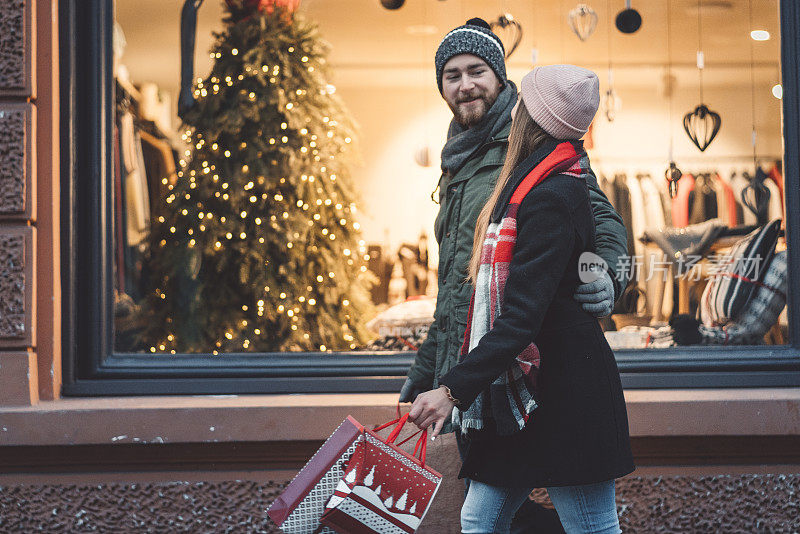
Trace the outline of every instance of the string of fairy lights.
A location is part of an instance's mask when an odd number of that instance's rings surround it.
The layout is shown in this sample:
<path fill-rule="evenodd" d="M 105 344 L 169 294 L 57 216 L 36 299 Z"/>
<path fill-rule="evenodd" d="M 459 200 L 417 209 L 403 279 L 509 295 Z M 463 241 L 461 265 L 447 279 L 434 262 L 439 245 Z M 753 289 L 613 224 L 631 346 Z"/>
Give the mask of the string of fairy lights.
<path fill-rule="evenodd" d="M 342 255 L 344 263 L 358 273 L 366 273 L 367 267 L 362 263 L 370 259 L 363 239 L 341 249 L 334 249 L 334 242 L 348 239 L 362 227 L 354 220 L 358 209 L 354 203 L 340 200 L 341 187 L 337 187 L 336 154 L 323 154 L 327 147 L 334 147 L 333 152 L 343 153 L 346 149 L 337 137 L 338 122 L 327 116 L 322 117 L 318 133 L 311 132 L 308 127 L 294 128 L 289 126 L 290 118 L 311 123 L 310 117 L 301 117 L 303 100 L 311 96 L 305 87 L 286 92 L 279 84 L 275 89 L 279 98 L 289 100 L 275 109 L 287 119 L 280 123 L 278 132 L 265 135 L 259 128 L 257 139 L 251 141 L 257 151 L 257 160 L 239 164 L 238 158 L 248 150 L 247 140 L 225 147 L 220 138 L 206 139 L 196 128 L 183 131 L 181 137 L 188 146 L 180 160 L 176 184 L 163 180 L 167 190 L 166 204 L 185 206 L 171 213 L 169 223 L 162 214 L 157 222 L 166 225 L 174 243 L 185 243 L 190 248 L 198 247 L 198 239 L 211 244 L 206 253 L 223 255 L 229 245 L 253 240 L 265 245 L 267 227 L 285 239 L 284 245 L 288 250 L 305 245 L 311 253 L 319 253 L 321 246 Z M 267 297 L 278 291 L 275 311 L 289 320 L 291 331 L 297 331 L 307 313 L 313 313 L 326 283 L 334 287 L 338 279 L 354 274 L 337 273 L 335 269 L 323 269 L 314 279 L 318 285 L 306 284 L 305 294 L 293 295 L 265 284 L 254 302 L 240 305 L 243 312 L 254 311 L 258 319 L 267 315 Z M 280 65 L 262 64 L 260 68 L 244 64 L 244 72 L 238 75 L 212 76 L 205 80 L 198 78 L 193 91 L 198 102 L 219 95 L 248 77 L 256 77 L 264 84 L 278 84 L 282 70 Z M 296 181 L 280 176 L 275 187 L 255 166 L 264 165 L 263 150 L 291 151 L 309 165 Z M 247 329 L 257 338 L 264 329 L 242 318 L 237 324 L 239 332 L 228 329 L 223 335 L 229 342 Z M 305 214 L 307 228 L 305 236 L 296 228 L 290 230 L 290 212 Z M 241 89 L 242 103 L 265 107 L 272 104 L 259 100 L 257 92 Z M 170 345 L 177 340 L 171 331 L 164 341 L 151 346 L 149 351 L 177 353 Z M 341 337 L 353 350 L 357 346 L 349 323 L 341 324 Z M 213 191 L 213 198 L 197 198 L 198 180 L 207 180 Z M 314 74 L 315 68 L 308 53 L 299 58 L 309 74 Z M 157 297 L 163 300 L 168 298 L 164 286 L 154 290 Z M 340 296 L 338 303 L 345 309 L 352 303 L 346 296 Z M 331 94 L 330 85 L 321 84 L 320 97 Z M 259 201 L 269 203 L 268 218 L 261 212 Z M 246 351 L 252 342 L 249 336 L 240 341 Z M 223 51 L 210 53 L 211 59 L 223 59 Z M 225 341 L 217 340 L 213 354 L 217 354 Z M 266 158 L 266 166 L 276 166 L 277 160 Z M 231 48 L 230 55 L 241 57 L 238 48 Z M 298 51 L 298 47 L 290 46 L 286 49 L 290 55 Z M 167 239 L 161 239 L 158 244 L 161 248 L 167 247 Z M 344 146 L 352 143 L 351 137 L 344 136 Z M 302 337 L 308 342 L 312 337 L 306 331 Z M 319 344 L 319 351 L 329 350 L 325 344 Z M 187 235 L 178 235 L 180 227 Z"/>

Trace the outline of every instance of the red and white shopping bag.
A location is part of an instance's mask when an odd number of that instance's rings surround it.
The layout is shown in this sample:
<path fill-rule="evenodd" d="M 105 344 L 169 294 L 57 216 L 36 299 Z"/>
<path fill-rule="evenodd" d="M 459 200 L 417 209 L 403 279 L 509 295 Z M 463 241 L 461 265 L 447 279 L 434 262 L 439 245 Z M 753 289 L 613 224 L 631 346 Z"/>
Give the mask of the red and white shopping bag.
<path fill-rule="evenodd" d="M 332 530 L 320 525 L 319 520 L 325 509 L 326 505 L 344 474 L 344 466 L 356 449 L 357 444 L 364 440 L 364 427 L 351 417 L 348 417 L 333 433 L 289 484 L 284 491 L 269 508 L 267 513 L 283 532 L 291 534 L 333 534 Z"/>
<path fill-rule="evenodd" d="M 375 429 L 377 430 L 396 423 L 395 429 L 385 441 L 374 432 L 367 429 L 344 467 L 345 476 L 340 480 L 319 522 L 341 534 L 371 533 L 382 534 L 412 534 L 417 530 L 439 487 L 443 476 L 425 465 L 427 431 L 423 431 L 412 456 L 399 448 L 394 443 L 407 419 L 407 415 Z"/>

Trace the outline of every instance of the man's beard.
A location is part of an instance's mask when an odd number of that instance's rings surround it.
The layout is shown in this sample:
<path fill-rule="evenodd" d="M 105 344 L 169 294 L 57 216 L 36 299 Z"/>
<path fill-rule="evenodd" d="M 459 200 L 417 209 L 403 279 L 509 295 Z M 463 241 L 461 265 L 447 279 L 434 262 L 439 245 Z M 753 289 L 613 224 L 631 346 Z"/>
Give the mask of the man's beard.
<path fill-rule="evenodd" d="M 493 104 L 496 98 L 490 100 L 490 96 L 485 94 L 480 94 L 476 95 L 469 95 L 458 99 L 455 104 L 447 103 L 453 113 L 455 121 L 465 128 L 469 128 L 480 122 L 484 117 Z M 462 107 L 461 104 L 478 98 L 478 102 L 468 107 Z"/>

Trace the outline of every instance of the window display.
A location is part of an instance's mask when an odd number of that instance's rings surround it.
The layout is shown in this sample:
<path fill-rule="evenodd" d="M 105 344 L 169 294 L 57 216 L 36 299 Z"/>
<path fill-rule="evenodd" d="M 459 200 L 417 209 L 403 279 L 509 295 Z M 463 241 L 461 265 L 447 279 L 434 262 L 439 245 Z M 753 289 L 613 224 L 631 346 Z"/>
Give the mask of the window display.
<path fill-rule="evenodd" d="M 431 326 L 440 277 L 434 223 L 439 208 L 440 156 L 452 114 L 436 88 L 434 53 L 445 32 L 473 15 L 492 21 L 506 48 L 508 79 L 516 81 L 535 65 L 572 63 L 600 74 L 601 109 L 584 140 L 600 188 L 621 217 L 627 230 L 628 256 L 610 267 L 622 284 L 612 314 L 600 320 L 613 349 L 666 349 L 682 345 L 784 344 L 789 342 L 785 308 L 788 283 L 785 228 L 793 218 L 785 212 L 780 101 L 772 87 L 780 85 L 777 0 L 752 0 L 747 4 L 650 2 L 622 12 L 613 6 L 512 0 L 496 5 L 465 0 L 414 0 L 386 10 L 377 2 L 304 0 L 229 0 L 196 6 L 194 75 L 188 94 L 179 90 L 181 6 L 148 0 L 117 0 L 115 33 L 114 214 L 114 350 L 122 353 L 197 354 L 417 350 Z M 768 32 L 768 41 L 751 38 L 754 29 Z M 633 10 L 639 22 L 619 18 Z"/>

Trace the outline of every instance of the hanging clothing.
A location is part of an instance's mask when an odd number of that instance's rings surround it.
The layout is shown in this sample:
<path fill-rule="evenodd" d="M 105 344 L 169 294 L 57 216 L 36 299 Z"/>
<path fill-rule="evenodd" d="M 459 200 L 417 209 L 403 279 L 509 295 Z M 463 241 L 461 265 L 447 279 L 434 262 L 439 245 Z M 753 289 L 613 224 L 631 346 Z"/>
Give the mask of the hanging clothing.
<path fill-rule="evenodd" d="M 710 182 L 715 192 L 717 209 L 717 218 L 723 222 L 726 226 L 730 226 L 730 215 L 727 208 L 727 201 L 724 188 L 717 178 L 717 174 L 715 173 L 710 175 Z"/>
<path fill-rule="evenodd" d="M 768 222 L 769 218 L 769 207 L 771 192 L 765 183 L 766 175 L 760 168 L 756 169 L 755 177 L 751 178 L 748 173 L 744 173 L 745 178 L 747 178 L 749 183 L 744 189 L 742 193 L 742 200 L 747 210 L 755 214 L 756 220 L 756 225 L 762 226 Z"/>
<path fill-rule="evenodd" d="M 625 181 L 630 194 L 632 223 L 631 230 L 633 239 L 634 258 L 631 265 L 636 265 L 636 276 L 631 284 L 640 288 L 646 293 L 646 281 L 648 277 L 648 265 L 644 245 L 640 239 L 647 224 L 644 203 L 644 198 L 641 187 L 637 178 L 633 176 L 626 176 Z"/>
<path fill-rule="evenodd" d="M 150 219 L 150 198 L 144 161 L 141 138 L 138 131 L 135 136 L 136 162 L 136 171 L 128 175 L 126 182 L 126 188 L 131 193 L 127 198 L 130 203 L 129 218 L 128 217 L 129 228 L 133 228 L 137 235 L 137 239 L 130 239 L 130 246 L 141 245 L 146 239 L 149 231 Z"/>
<path fill-rule="evenodd" d="M 137 246 L 146 239 L 149 226 L 150 214 L 150 207 L 148 187 L 145 174 L 145 169 L 140 137 L 135 129 L 133 116 L 129 113 L 125 113 L 120 116 L 120 134 L 122 161 L 127 218 L 126 223 L 128 246 Z"/>
<path fill-rule="evenodd" d="M 743 193 L 745 189 L 749 184 L 749 180 L 742 174 L 738 173 L 734 173 L 732 176 L 730 181 L 731 185 L 737 205 L 737 219 L 741 225 L 742 224 L 752 226 L 756 225 L 757 221 L 756 215 L 748 207 L 744 205 L 742 198 Z"/>
<path fill-rule="evenodd" d="M 690 174 L 683 174 L 678 181 L 677 193 L 673 199 L 671 205 L 673 227 L 686 227 L 689 223 L 689 204 L 690 196 L 695 187 L 695 178 Z"/>
<path fill-rule="evenodd" d="M 671 265 L 664 256 L 663 252 L 646 247 L 647 255 L 644 259 L 646 276 L 650 280 L 646 280 L 647 309 L 649 314 L 655 322 L 661 321 L 669 317 L 672 307 L 672 277 Z M 667 220 L 663 209 L 662 196 L 657 187 L 653 178 L 649 175 L 640 176 L 640 183 L 644 198 L 645 211 L 647 215 L 647 223 L 645 232 L 649 229 L 662 229 L 666 227 Z M 665 301 L 670 302 L 665 311 Z"/>
<path fill-rule="evenodd" d="M 689 215 L 689 224 L 698 224 L 717 217 L 718 215 L 717 194 L 708 174 L 700 174 L 695 179 L 695 185 L 693 193 L 693 202 L 690 200 Z"/>
<path fill-rule="evenodd" d="M 672 315 L 674 300 L 674 275 L 672 268 L 671 266 L 668 275 L 668 279 L 665 283 L 663 296 L 661 299 L 661 315 L 654 314 L 653 319 L 654 324 L 660 320 L 668 320 Z M 667 186 L 663 185 L 658 188 L 664 212 L 665 223 L 665 227 L 672 226 L 672 199 Z"/>
<path fill-rule="evenodd" d="M 644 196 L 638 178 L 631 176 L 626 176 L 626 183 L 630 193 L 632 221 L 632 230 L 634 241 L 634 247 L 635 253 L 638 258 L 643 258 L 644 254 L 644 246 L 640 239 L 647 224 L 647 219 L 644 202 Z"/>
<path fill-rule="evenodd" d="M 730 182 L 724 178 L 719 173 L 715 173 L 715 180 L 723 192 L 724 209 L 719 210 L 721 219 L 730 227 L 734 227 L 740 224 L 739 215 L 740 209 L 737 209 L 737 203 L 735 199 L 734 192 Z"/>
<path fill-rule="evenodd" d="M 649 174 L 638 177 L 643 195 L 646 215 L 646 227 L 652 227 L 661 228 L 665 226 L 667 222 L 661 195 L 654 179 Z"/>
<path fill-rule="evenodd" d="M 142 146 L 149 196 L 149 202 L 151 209 L 151 218 L 163 214 L 159 211 L 163 209 L 162 202 L 168 192 L 168 184 L 174 185 L 177 179 L 175 160 L 171 148 L 167 142 L 141 130 L 139 133 L 142 140 Z"/>
<path fill-rule="evenodd" d="M 672 211 L 672 198 L 669 192 L 668 182 L 659 178 L 652 178 L 652 183 L 655 185 L 659 195 L 664 216 L 665 225 L 673 226 Z"/>
<path fill-rule="evenodd" d="M 633 229 L 633 222 L 631 210 L 631 199 L 624 175 L 615 175 L 613 180 L 614 194 L 613 204 L 623 220 L 627 234 L 628 256 L 635 256 Z M 631 273 L 632 277 L 636 273 Z"/>
<path fill-rule="evenodd" d="M 125 214 L 124 209 L 124 198 L 122 184 L 121 158 L 119 128 L 117 124 L 114 125 L 113 153 L 114 173 L 114 221 L 115 257 L 116 289 L 120 292 L 125 292 L 126 285 L 125 282 L 125 250 L 127 247 L 127 235 L 124 229 Z"/>
<path fill-rule="evenodd" d="M 764 184 L 770 192 L 769 200 L 767 210 L 767 220 L 771 221 L 779 218 L 784 219 L 784 212 L 781 191 L 778 185 L 765 174 Z"/>
<path fill-rule="evenodd" d="M 782 206 L 785 202 L 784 197 L 784 181 L 781 169 L 782 165 L 781 161 L 777 161 L 772 167 L 768 175 L 771 180 L 779 187 L 780 191 Z"/>

